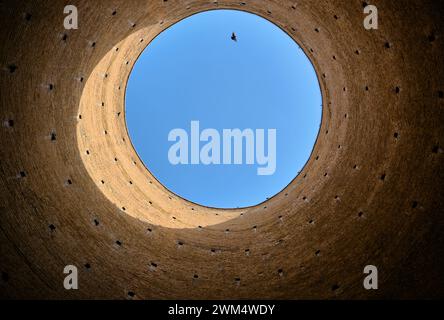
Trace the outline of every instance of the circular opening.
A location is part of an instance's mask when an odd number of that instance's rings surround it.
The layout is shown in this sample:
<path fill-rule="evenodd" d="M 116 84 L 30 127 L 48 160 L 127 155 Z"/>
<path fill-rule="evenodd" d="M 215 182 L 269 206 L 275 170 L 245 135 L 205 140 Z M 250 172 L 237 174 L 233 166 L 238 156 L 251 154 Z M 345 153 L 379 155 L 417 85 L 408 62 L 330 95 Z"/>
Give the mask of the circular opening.
<path fill-rule="evenodd" d="M 254 14 L 233 10 L 212 10 L 193 15 L 175 24 L 158 35 L 140 55 L 129 77 L 126 93 L 126 119 L 129 135 L 136 151 L 149 170 L 166 188 L 185 199 L 208 207 L 227 208 L 245 207 L 258 204 L 272 197 L 288 185 L 302 169 L 311 154 L 320 127 L 322 107 L 321 92 L 315 70 L 306 55 L 292 38 L 271 22 Z"/>

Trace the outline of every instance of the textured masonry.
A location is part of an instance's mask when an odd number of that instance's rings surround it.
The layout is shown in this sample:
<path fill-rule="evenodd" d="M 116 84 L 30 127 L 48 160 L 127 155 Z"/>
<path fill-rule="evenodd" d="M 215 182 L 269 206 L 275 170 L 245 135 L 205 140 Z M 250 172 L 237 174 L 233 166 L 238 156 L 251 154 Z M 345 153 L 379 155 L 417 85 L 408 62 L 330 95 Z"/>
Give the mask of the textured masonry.
<path fill-rule="evenodd" d="M 0 97 L 1 101 L 0 154 L 0 298 L 105 298 L 128 299 L 173 298 L 431 298 L 444 296 L 443 229 L 444 187 L 443 154 L 444 136 L 443 5 L 438 1 L 370 1 L 379 8 L 379 29 L 368 31 L 363 28 L 363 1 L 260 0 L 248 1 L 153 0 L 99 1 L 5 1 L 0 1 Z M 246 10 L 264 17 L 278 25 L 298 42 L 311 60 L 318 74 L 323 96 L 323 117 L 319 135 L 311 157 L 299 176 L 278 195 L 255 207 L 229 210 L 207 208 L 182 200 L 164 188 L 146 169 L 134 150 L 126 130 L 124 107 L 124 94 L 129 73 L 139 54 L 159 32 L 181 19 L 198 12 L 218 8 Z M 79 290 L 63 289 L 63 267 L 70 263 L 79 267 Z M 370 263 L 379 268 L 379 290 L 363 290 L 363 268 Z M 63 29 L 63 7 L 68 4 L 76 5 L 79 11 L 79 30 Z"/>

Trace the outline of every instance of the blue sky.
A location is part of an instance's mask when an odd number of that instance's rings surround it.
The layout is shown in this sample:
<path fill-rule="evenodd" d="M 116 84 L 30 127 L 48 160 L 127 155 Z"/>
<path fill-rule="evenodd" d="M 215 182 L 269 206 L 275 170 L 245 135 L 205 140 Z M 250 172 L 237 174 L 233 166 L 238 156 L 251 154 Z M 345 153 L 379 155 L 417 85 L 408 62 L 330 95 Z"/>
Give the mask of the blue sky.
<path fill-rule="evenodd" d="M 245 12 L 230 10 L 213 10 L 194 15 L 179 22 L 166 30 L 153 40 L 138 59 L 129 78 L 126 95 L 126 118 L 128 130 L 134 147 L 144 163 L 154 176 L 170 190 L 183 198 L 207 206 L 222 208 L 244 207 L 257 204 L 276 194 L 293 180 L 309 158 L 319 130 L 322 100 L 319 85 L 313 66 L 300 48 L 287 34 L 265 19 Z M 276 170 L 273 175 L 257 175 L 257 164 L 225 165 L 182 165 L 172 165 L 168 159 L 168 150 L 175 143 L 167 140 L 171 129 L 182 128 L 190 134 L 190 123 L 195 120 L 199 121 L 201 130 L 214 127 L 222 135 L 222 129 L 276 129 Z M 230 39 L 233 31 L 237 34 L 237 43 Z"/>

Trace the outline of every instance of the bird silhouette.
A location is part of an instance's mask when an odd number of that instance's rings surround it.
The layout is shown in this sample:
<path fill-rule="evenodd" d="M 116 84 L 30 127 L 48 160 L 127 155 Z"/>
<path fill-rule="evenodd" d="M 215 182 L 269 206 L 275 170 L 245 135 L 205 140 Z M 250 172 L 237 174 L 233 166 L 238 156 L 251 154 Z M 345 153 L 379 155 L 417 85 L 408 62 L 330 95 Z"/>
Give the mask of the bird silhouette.
<path fill-rule="evenodd" d="M 232 31 L 231 40 L 232 40 L 236 42 L 237 42 L 237 37 L 235 33 L 233 32 Z"/>

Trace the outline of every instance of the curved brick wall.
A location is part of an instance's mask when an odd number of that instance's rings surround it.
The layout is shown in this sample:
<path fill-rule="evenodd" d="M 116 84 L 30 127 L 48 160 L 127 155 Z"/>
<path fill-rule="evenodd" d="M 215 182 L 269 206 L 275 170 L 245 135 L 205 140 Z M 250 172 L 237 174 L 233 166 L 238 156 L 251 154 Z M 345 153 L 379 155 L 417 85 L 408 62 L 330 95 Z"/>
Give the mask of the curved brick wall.
<path fill-rule="evenodd" d="M 379 29 L 368 31 L 363 28 L 363 1 L 244 1 L 86 1 L 76 0 L 69 3 L 61 1 L 1 1 L 0 38 L 1 56 L 0 88 L 1 108 L 0 197 L 1 298 L 140 298 L 424 298 L 443 297 L 443 200 L 444 181 L 442 140 L 444 136 L 443 22 L 444 10 L 438 1 L 371 1 L 379 10 Z M 266 17 L 291 35 L 307 53 L 317 71 L 323 93 L 323 118 L 319 136 L 311 157 L 301 174 L 285 189 L 267 202 L 251 208 L 224 210 L 206 208 L 186 201 L 169 192 L 145 168 L 133 148 L 125 127 L 124 95 L 127 78 L 139 54 L 160 31 L 191 14 L 214 8 L 228 8 L 244 10 Z M 63 267 L 69 263 L 79 267 L 79 290 L 63 289 Z M 367 291 L 362 286 L 364 265 L 376 265 L 379 270 L 379 289 Z M 79 30 L 65 30 L 63 9 L 66 4 L 76 5 L 79 11 Z"/>

